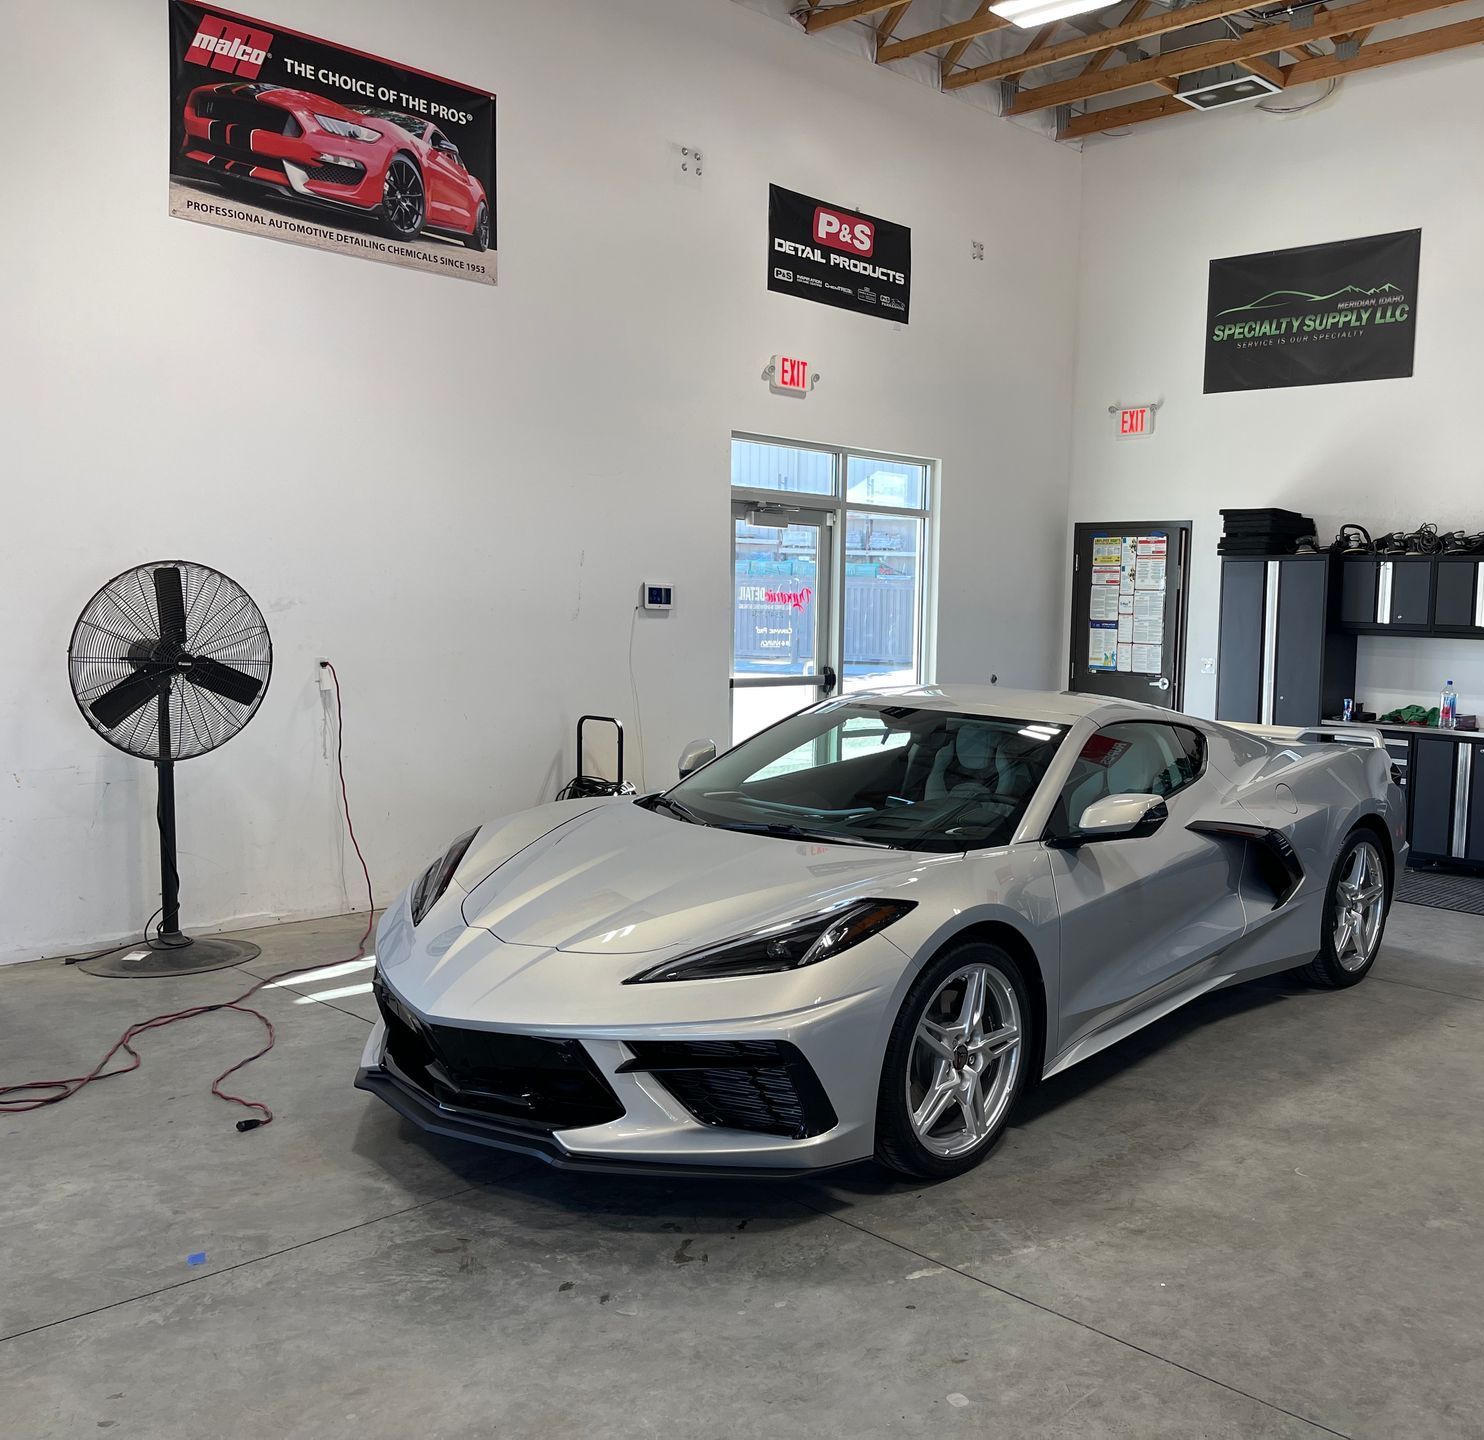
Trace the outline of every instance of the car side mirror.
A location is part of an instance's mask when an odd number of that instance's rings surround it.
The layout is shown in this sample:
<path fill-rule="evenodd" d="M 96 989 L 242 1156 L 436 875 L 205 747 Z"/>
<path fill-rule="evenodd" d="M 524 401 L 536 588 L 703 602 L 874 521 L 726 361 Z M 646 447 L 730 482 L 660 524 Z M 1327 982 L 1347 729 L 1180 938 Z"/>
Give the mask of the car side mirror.
<path fill-rule="evenodd" d="M 708 738 L 698 738 L 689 742 L 683 749 L 678 762 L 678 776 L 683 780 L 715 759 L 717 752 L 716 742 Z"/>
<path fill-rule="evenodd" d="M 1111 840 L 1144 838 L 1155 834 L 1168 818 L 1168 809 L 1163 797 L 1151 794 L 1122 794 L 1109 796 L 1094 802 L 1083 811 L 1076 829 L 1069 835 L 1057 839 L 1056 843 L 1066 847 Z"/>

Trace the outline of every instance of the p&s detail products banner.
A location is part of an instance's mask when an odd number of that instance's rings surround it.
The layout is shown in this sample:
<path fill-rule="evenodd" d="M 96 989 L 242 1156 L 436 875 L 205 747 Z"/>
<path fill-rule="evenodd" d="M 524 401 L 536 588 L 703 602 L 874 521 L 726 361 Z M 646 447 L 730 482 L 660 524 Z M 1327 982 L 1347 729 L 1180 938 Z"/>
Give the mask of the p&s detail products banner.
<path fill-rule="evenodd" d="M 1209 274 L 1205 394 L 1407 377 L 1413 375 L 1421 233 L 1420 229 L 1341 242 L 1212 261 Z"/>
<path fill-rule="evenodd" d="M 496 283 L 495 170 L 495 97 L 484 91 L 231 11 L 169 0 L 171 64 L 170 214 L 180 218 L 487 284 Z"/>
<path fill-rule="evenodd" d="M 776 185 L 770 185 L 768 289 L 905 324 L 909 319 L 911 272 L 911 229 L 821 201 Z"/>

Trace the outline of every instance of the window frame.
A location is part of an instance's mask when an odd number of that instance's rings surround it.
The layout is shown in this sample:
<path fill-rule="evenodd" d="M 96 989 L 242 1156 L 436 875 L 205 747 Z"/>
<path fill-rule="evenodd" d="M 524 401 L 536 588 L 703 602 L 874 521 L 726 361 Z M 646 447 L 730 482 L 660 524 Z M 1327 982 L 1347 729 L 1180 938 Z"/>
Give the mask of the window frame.
<path fill-rule="evenodd" d="M 1209 738 L 1198 726 L 1182 721 L 1142 718 L 1116 719 L 1098 726 L 1082 740 L 1070 764 L 1074 767 L 1090 741 L 1110 730 L 1133 725 L 1188 733 L 1196 737 L 1199 747 L 1199 763 L 1191 777 L 1178 786 L 1159 797 L 1167 801 L 1189 788 L 1205 776 L 1209 763 Z M 1042 842 L 1076 832 L 1076 827 L 1065 807 L 1065 796 L 1071 777 L 1070 767 L 1052 800 L 1047 820 L 1040 838 Z M 1134 791 L 1110 792 L 1110 794 L 1141 794 L 1154 792 Z M 1065 822 L 1058 826 L 1059 815 Z M 1182 741 L 1180 749 L 1186 749 Z"/>
<path fill-rule="evenodd" d="M 939 499 L 939 466 L 937 460 L 859 447 L 833 445 L 747 431 L 732 431 L 730 440 L 822 454 L 831 457 L 831 489 L 828 494 L 728 485 L 728 503 L 787 505 L 826 514 L 838 541 L 832 546 L 830 583 L 832 593 L 829 644 L 840 677 L 836 695 L 847 696 L 845 672 L 847 520 L 852 513 L 919 521 L 922 530 L 918 560 L 917 615 L 914 654 L 916 684 L 936 683 L 938 590 L 936 521 Z M 847 501 L 847 469 L 849 460 L 874 460 L 923 468 L 924 474 L 922 505 L 914 507 Z"/>

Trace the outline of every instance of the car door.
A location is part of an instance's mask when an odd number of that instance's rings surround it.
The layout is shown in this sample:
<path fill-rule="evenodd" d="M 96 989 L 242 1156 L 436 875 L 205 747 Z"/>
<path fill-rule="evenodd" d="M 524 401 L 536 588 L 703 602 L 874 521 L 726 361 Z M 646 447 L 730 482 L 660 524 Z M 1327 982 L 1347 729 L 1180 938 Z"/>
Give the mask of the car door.
<path fill-rule="evenodd" d="M 1198 986 L 1217 969 L 1213 958 L 1244 932 L 1245 914 L 1239 891 L 1241 853 L 1185 828 L 1222 780 L 1206 766 L 1205 736 L 1195 727 L 1151 720 L 1104 725 L 1085 742 L 1058 797 L 1046 835 L 1061 929 L 1060 1011 L 1056 1053 L 1100 1048 L 1099 1032 Z M 1164 797 L 1169 816 L 1153 835 L 1066 844 L 1086 806 L 1108 795 L 1148 793 Z"/>
<path fill-rule="evenodd" d="M 469 192 L 466 173 L 457 147 L 436 128 L 430 128 L 427 136 L 430 147 L 428 162 L 428 198 L 430 223 L 447 228 L 472 229 L 472 222 L 469 207 Z"/>

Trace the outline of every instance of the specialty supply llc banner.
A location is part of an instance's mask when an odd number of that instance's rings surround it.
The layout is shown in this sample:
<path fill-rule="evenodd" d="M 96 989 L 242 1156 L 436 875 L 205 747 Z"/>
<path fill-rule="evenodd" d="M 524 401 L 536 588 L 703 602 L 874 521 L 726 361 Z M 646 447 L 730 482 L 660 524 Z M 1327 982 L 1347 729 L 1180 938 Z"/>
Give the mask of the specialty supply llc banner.
<path fill-rule="evenodd" d="M 770 184 L 768 290 L 907 324 L 909 318 L 911 277 L 911 235 L 910 228 L 844 208 Z"/>
<path fill-rule="evenodd" d="M 495 97 L 487 92 L 228 10 L 169 0 L 171 72 L 170 215 L 188 220 L 486 284 L 496 283 L 495 168 Z"/>
<path fill-rule="evenodd" d="M 1420 229 L 1352 240 L 1210 262 L 1204 393 L 1213 393 L 1410 377 L 1413 373 L 1421 233 Z"/>

